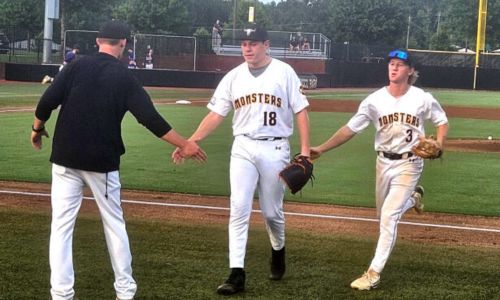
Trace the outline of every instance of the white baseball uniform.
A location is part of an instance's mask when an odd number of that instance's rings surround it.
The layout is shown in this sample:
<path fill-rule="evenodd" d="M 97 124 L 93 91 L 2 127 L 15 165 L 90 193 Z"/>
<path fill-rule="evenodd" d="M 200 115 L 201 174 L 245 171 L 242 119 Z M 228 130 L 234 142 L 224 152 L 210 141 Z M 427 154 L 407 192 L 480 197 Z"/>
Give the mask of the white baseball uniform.
<path fill-rule="evenodd" d="M 234 109 L 232 124 L 234 139 L 232 148 L 230 165 L 231 207 L 229 226 L 229 236 L 230 268 L 243 268 L 248 234 L 249 222 L 255 190 L 257 187 L 260 206 L 273 249 L 280 250 L 285 245 L 285 224 L 283 210 L 283 200 L 285 188 L 278 175 L 290 160 L 290 148 L 288 137 L 292 135 L 294 114 L 300 112 L 310 104 L 300 91 L 301 83 L 294 70 L 287 64 L 273 58 L 260 75 L 254 76 L 250 71 L 246 61 L 226 74 L 217 87 L 212 98 L 207 107 L 212 111 L 224 117 Z"/>
<path fill-rule="evenodd" d="M 366 128 L 371 122 L 376 130 L 374 147 L 377 153 L 376 170 L 376 203 L 378 215 L 380 219 L 380 234 L 375 254 L 369 268 L 380 273 L 383 269 L 394 246 L 397 234 L 397 225 L 403 214 L 415 205 L 412 193 L 418 182 L 423 170 L 423 159 L 411 154 L 411 148 L 419 142 L 419 136 L 425 136 L 424 122 L 429 119 L 436 127 L 448 123 L 446 115 L 441 106 L 433 96 L 419 88 L 411 86 L 403 96 L 396 98 L 389 93 L 386 87 L 377 90 L 362 101 L 357 112 L 349 121 L 347 125 L 351 130 L 357 133 Z"/>

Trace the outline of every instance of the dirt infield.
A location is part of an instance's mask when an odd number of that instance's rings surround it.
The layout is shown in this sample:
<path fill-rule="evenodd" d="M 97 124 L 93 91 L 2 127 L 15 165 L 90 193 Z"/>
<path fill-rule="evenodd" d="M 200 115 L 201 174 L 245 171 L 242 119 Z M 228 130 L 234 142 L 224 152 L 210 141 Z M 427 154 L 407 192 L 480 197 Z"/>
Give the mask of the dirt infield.
<path fill-rule="evenodd" d="M 405 215 L 399 227 L 399 238 L 408 241 L 443 244 L 488 247 L 500 248 L 500 218 L 430 213 L 419 215 L 412 211 Z M 228 218 L 228 197 L 213 197 L 179 194 L 124 190 L 123 195 L 124 201 L 123 205 L 126 217 L 131 218 L 163 219 L 173 221 L 202 224 L 209 223 L 214 224 L 227 224 Z M 295 230 L 323 233 L 338 233 L 377 238 L 378 234 L 378 227 L 375 210 L 370 208 L 360 208 L 326 205 L 286 202 L 285 209 L 287 213 L 287 228 Z M 11 191 L 11 193 L 0 192 L 0 206 L 18 208 L 40 212 L 50 213 L 50 185 L 19 182 L 10 182 L 0 181 L 0 191 Z M 80 212 L 84 214 L 98 214 L 97 209 L 94 203 L 90 201 L 84 201 Z M 261 227 L 263 223 L 260 215 L 255 213 L 251 221 Z M 131 199 L 139 203 L 129 203 Z M 151 205 L 151 201 L 161 205 Z M 167 203 L 171 206 L 160 206 Z M 23 194 L 13 194 L 17 191 Z M 487 232 L 488 228 L 494 232 Z M 91 196 L 87 190 L 86 195 Z M 197 207 L 186 207 L 190 205 Z M 203 208 L 198 206 L 208 206 Z"/>

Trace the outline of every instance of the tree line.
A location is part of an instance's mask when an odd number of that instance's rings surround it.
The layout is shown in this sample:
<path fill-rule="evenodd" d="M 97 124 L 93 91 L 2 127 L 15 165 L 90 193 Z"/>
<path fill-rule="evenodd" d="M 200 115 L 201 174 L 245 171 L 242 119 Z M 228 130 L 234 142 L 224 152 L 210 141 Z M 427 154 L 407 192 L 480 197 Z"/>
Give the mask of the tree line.
<path fill-rule="evenodd" d="M 132 27 L 134 32 L 154 34 L 197 35 L 209 34 L 216 19 L 221 21 L 225 28 L 243 28 L 247 23 L 249 6 L 255 6 L 255 21 L 270 30 L 313 32 L 322 33 L 336 43 L 368 44 L 434 50 L 454 50 L 465 47 L 475 49 L 477 22 L 478 0 L 420 0 L 416 1 L 402 0 L 278 0 L 265 4 L 255 0 L 60 0 L 60 19 L 54 21 L 54 37 L 61 36 L 66 29 L 97 30 L 101 23 L 112 18 L 127 21 Z M 0 0 L 0 29 L 11 28 L 41 37 L 43 33 L 45 1 L 39 0 Z M 486 50 L 500 49 L 500 0 L 489 0 L 486 34 Z"/>

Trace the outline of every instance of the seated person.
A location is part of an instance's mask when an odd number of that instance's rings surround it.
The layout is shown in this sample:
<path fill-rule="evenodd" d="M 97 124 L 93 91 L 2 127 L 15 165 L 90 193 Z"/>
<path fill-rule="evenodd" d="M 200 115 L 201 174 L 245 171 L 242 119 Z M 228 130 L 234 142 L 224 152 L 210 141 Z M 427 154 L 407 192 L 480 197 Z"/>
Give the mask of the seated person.
<path fill-rule="evenodd" d="M 311 51 L 310 46 L 310 44 L 307 38 L 304 38 L 302 45 L 302 51 L 309 51 L 309 52 Z"/>
<path fill-rule="evenodd" d="M 292 51 L 298 51 L 300 50 L 299 46 L 299 42 L 297 41 L 295 37 L 293 37 L 289 44 L 289 50 Z"/>

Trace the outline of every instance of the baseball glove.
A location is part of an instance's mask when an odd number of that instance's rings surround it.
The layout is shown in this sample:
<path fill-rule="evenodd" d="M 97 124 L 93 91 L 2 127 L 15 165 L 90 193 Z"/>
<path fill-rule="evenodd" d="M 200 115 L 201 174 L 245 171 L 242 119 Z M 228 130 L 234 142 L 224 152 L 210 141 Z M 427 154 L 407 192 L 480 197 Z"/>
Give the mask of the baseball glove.
<path fill-rule="evenodd" d="M 312 173 L 313 171 L 313 163 L 308 159 L 310 158 L 300 155 L 295 155 L 290 164 L 281 171 L 279 175 L 286 184 L 291 191 L 292 194 L 294 194 L 301 190 L 310 179 L 312 180 L 314 177 Z"/>
<path fill-rule="evenodd" d="M 441 157 L 443 152 L 440 145 L 439 144 L 432 135 L 428 137 L 421 137 L 419 143 L 415 146 L 412 148 L 412 152 L 416 155 L 425 159 L 436 159 Z"/>

